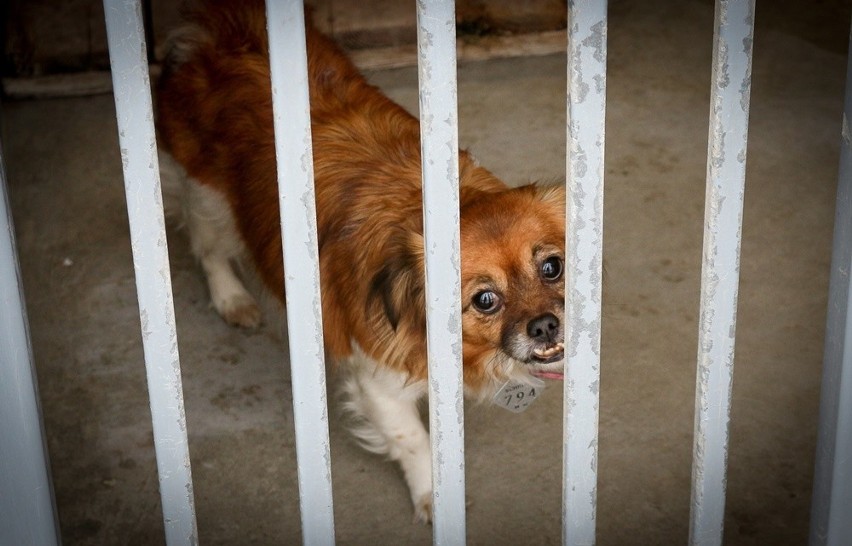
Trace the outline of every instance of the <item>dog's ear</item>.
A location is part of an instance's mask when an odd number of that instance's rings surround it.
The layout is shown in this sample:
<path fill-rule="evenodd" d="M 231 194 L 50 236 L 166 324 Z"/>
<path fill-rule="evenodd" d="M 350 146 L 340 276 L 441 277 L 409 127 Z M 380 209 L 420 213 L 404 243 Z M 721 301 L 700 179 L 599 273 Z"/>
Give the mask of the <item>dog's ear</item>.
<path fill-rule="evenodd" d="M 411 232 L 401 232 L 393 236 L 387 246 L 387 259 L 372 280 L 367 304 L 368 312 L 378 305 L 395 332 L 403 324 L 410 328 L 419 329 L 425 328 L 424 244 L 422 235 Z"/>
<path fill-rule="evenodd" d="M 564 184 L 560 183 L 553 184 L 535 184 L 535 192 L 538 198 L 543 202 L 559 210 L 563 211 L 564 215 L 566 196 L 566 189 Z"/>

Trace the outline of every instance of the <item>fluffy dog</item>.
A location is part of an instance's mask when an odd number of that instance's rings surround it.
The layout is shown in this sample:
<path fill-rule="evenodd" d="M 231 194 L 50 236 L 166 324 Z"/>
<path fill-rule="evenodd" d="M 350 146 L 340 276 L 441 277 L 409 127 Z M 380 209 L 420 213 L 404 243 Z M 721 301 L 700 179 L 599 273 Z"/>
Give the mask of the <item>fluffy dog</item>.
<path fill-rule="evenodd" d="M 359 418 L 354 433 L 368 449 L 398 461 L 408 482 L 416 518 L 426 522 L 431 516 L 430 442 L 417 407 L 426 392 L 424 253 L 422 230 L 421 154 L 418 120 L 368 83 L 337 46 L 308 24 L 307 42 L 324 338 L 328 358 L 344 371 L 348 409 Z M 233 270 L 232 260 L 245 255 L 270 291 L 283 302 L 284 289 L 267 38 L 263 2 L 207 2 L 175 36 L 158 88 L 158 126 L 163 146 L 186 172 L 184 207 L 192 248 L 205 273 L 214 307 L 228 323 L 248 328 L 260 324 L 260 309 Z M 561 372 L 563 349 L 564 188 L 531 185 L 510 189 L 464 151 L 460 152 L 461 264 L 464 381 L 466 394 L 485 399 L 509 379 L 530 382 Z"/>

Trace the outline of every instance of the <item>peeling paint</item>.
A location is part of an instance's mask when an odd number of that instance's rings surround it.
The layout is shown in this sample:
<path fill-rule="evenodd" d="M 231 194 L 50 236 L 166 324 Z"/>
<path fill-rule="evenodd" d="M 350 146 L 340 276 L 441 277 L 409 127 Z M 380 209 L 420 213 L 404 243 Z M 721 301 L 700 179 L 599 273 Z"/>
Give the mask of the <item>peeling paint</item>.
<path fill-rule="evenodd" d="M 739 93 L 740 99 L 739 104 L 742 111 L 747 115 L 749 110 L 751 78 L 751 65 L 749 61 L 746 74 L 741 83 Z"/>
<path fill-rule="evenodd" d="M 730 78 L 728 60 L 728 46 L 726 42 L 720 40 L 715 56 L 716 59 L 715 64 L 716 73 L 714 83 L 715 87 L 722 89 L 726 89 L 730 83 Z"/>
<path fill-rule="evenodd" d="M 300 500 L 301 506 L 312 508 L 301 512 L 304 543 L 334 543 L 334 533 L 327 400 L 318 259 L 315 201 L 307 79 L 303 7 L 300 2 L 284 3 L 268 2 L 267 6 L 276 154 L 277 161 L 282 225 L 281 230 L 283 249 L 287 317 L 290 345 L 291 372 Z M 288 312 L 297 309 L 308 311 L 298 314 Z"/>
<path fill-rule="evenodd" d="M 420 120 L 423 179 L 424 233 L 427 249 L 425 266 L 427 283 L 427 350 L 429 372 L 429 404 L 433 465 L 433 535 L 435 544 L 463 543 L 465 536 L 463 393 L 461 382 L 461 334 L 459 232 L 457 102 L 454 4 L 446 0 L 431 2 L 417 1 L 418 39 L 418 71 L 420 82 Z"/>
<path fill-rule="evenodd" d="M 602 265 L 604 152 L 605 144 L 606 40 L 607 29 L 605 5 L 580 2 L 569 2 L 569 19 L 573 22 L 569 31 L 567 155 L 566 250 L 566 359 L 563 406 L 565 433 L 563 452 L 563 543 L 568 544 L 594 544 L 597 498 L 596 487 L 597 465 L 597 430 L 600 382 L 601 277 Z"/>
<path fill-rule="evenodd" d="M 691 543 L 718 544 L 722 539 L 729 432 L 730 402 L 733 374 L 743 197 L 744 191 L 753 27 L 753 1 L 739 2 L 720 0 L 717 4 L 710 128 L 708 155 L 701 299 L 696 387 L 695 439 L 693 449 Z"/>
<path fill-rule="evenodd" d="M 593 57 L 599 64 L 605 64 L 606 60 L 606 51 L 607 23 L 606 18 L 591 26 L 591 35 L 582 41 L 583 48 L 591 48 Z"/>
<path fill-rule="evenodd" d="M 169 274 L 168 253 L 156 151 L 151 97 L 139 1 L 112 4 L 106 11 L 106 18 L 121 155 L 124 177 L 134 265 L 136 276 L 141 328 L 163 509 L 167 543 L 196 543 L 197 539 L 177 340 Z"/>

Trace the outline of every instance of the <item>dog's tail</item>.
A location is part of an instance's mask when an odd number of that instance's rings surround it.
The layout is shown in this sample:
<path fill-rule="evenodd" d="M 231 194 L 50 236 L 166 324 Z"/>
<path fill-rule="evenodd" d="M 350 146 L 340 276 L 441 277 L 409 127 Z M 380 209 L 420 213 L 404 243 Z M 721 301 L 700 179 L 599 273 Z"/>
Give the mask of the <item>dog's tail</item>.
<path fill-rule="evenodd" d="M 163 44 L 160 46 L 162 49 L 161 58 L 163 58 L 163 71 L 173 70 L 191 58 L 193 52 L 206 41 L 210 39 L 209 34 L 200 26 L 194 23 L 190 23 L 179 27 L 170 32 Z"/>
<path fill-rule="evenodd" d="M 163 69 L 164 73 L 174 70 L 192 58 L 193 54 L 208 45 L 207 52 L 254 51 L 265 54 L 267 50 L 265 8 L 264 0 L 243 0 L 237 3 L 230 0 L 197 0 L 187 4 L 182 11 L 182 19 L 186 22 L 171 32 L 163 44 L 158 56 L 163 59 Z"/>

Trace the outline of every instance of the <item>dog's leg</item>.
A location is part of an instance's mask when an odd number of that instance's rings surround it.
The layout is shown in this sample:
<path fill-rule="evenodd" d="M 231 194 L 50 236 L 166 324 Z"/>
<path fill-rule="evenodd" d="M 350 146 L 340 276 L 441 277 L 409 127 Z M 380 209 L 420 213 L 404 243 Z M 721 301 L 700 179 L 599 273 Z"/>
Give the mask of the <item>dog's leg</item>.
<path fill-rule="evenodd" d="M 238 234 L 226 199 L 217 191 L 188 178 L 185 182 L 184 203 L 184 215 L 190 236 L 192 252 L 199 260 L 206 276 L 213 306 L 228 324 L 248 328 L 255 328 L 260 324 L 261 312 L 257 303 L 244 286 L 233 269 L 232 260 L 238 259 L 243 254 L 243 246 Z"/>
<path fill-rule="evenodd" d="M 429 435 L 424 426 L 418 410 L 418 401 L 425 394 L 425 382 L 407 383 L 405 374 L 380 366 L 357 350 L 351 359 L 352 373 L 343 387 L 347 396 L 346 407 L 357 419 L 351 431 L 366 450 L 381 454 L 387 454 L 389 458 L 399 462 L 408 485 L 415 512 L 415 519 L 426 524 L 431 520 L 432 511 L 431 452 Z"/>

